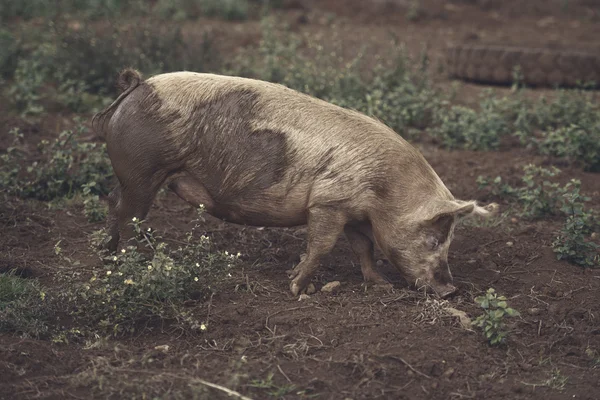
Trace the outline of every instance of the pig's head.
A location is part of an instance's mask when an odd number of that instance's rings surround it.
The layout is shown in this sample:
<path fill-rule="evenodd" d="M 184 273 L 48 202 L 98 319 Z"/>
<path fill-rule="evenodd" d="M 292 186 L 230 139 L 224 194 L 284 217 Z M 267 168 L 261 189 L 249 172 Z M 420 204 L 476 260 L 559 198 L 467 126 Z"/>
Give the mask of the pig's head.
<path fill-rule="evenodd" d="M 447 200 L 435 200 L 425 203 L 401 222 L 401 235 L 397 230 L 396 243 L 389 251 L 391 260 L 401 271 L 407 280 L 418 289 L 429 289 L 442 298 L 447 297 L 456 292 L 456 288 L 453 284 L 453 280 L 448 263 L 448 252 L 453 236 L 455 224 L 459 218 L 477 215 L 487 217 L 495 213 L 498 207 L 494 202 L 484 207 L 478 206 L 475 201 Z"/>

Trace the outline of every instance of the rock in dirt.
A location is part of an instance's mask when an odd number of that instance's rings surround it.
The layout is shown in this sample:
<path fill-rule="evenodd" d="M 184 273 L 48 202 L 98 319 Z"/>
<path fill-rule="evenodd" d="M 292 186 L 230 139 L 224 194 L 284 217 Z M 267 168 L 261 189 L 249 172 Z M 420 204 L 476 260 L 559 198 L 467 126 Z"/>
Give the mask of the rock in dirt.
<path fill-rule="evenodd" d="M 447 312 L 451 315 L 459 318 L 460 323 L 463 328 L 467 330 L 472 330 L 472 327 L 471 320 L 464 311 L 459 310 L 451 307 L 447 307 L 449 308 L 446 308 Z"/>
<path fill-rule="evenodd" d="M 443 378 L 449 379 L 453 376 L 455 372 L 454 368 L 450 367 L 447 369 L 446 369 L 442 375 Z"/>
<path fill-rule="evenodd" d="M 341 286 L 341 283 L 338 281 L 333 281 L 328 283 L 321 288 L 321 291 L 325 293 L 337 293 L 339 290 Z"/>
<path fill-rule="evenodd" d="M 304 294 L 304 293 L 299 295 L 298 301 L 301 301 L 310 299 L 310 296 L 308 294 Z"/>
<path fill-rule="evenodd" d="M 169 349 L 169 345 L 157 345 L 159 346 L 155 346 L 154 349 L 162 352 L 167 353 Z"/>
<path fill-rule="evenodd" d="M 306 289 L 306 293 L 307 295 L 311 295 L 315 293 L 316 293 L 316 289 L 314 285 L 315 284 L 310 283 L 307 287 Z"/>

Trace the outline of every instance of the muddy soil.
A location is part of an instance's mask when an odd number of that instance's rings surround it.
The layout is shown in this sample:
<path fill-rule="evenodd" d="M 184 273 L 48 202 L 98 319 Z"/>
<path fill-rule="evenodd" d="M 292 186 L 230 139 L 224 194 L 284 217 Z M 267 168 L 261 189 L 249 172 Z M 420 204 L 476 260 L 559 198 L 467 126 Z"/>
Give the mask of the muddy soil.
<path fill-rule="evenodd" d="M 488 224 L 458 227 L 448 258 L 460 293 L 445 303 L 414 292 L 379 254 L 381 269 L 395 285 L 391 291 L 363 287 L 359 264 L 344 238 L 324 261 L 314 281 L 318 291 L 326 282 L 341 281 L 340 291 L 334 294 L 318 292 L 302 302 L 290 294 L 285 270 L 297 263 L 306 245 L 304 229 L 243 228 L 208 217 L 205 229 L 219 247 L 243 254 L 243 266 L 221 285 L 211 301 L 195 305 L 194 312 L 208 317 L 208 330 L 194 334 L 153 327 L 127 339 L 66 344 L 0 334 L 0 399 L 28 399 L 151 398 L 159 392 L 162 398 L 229 398 L 222 390 L 207 388 L 205 382 L 223 385 L 251 398 L 385 399 L 600 399 L 600 270 L 584 270 L 557 259 L 550 246 L 561 220 L 551 219 L 532 223 L 508 216 Z M 421 1 L 418 18 L 407 18 L 411 1 L 315 1 L 289 1 L 276 13 L 296 30 L 326 39 L 333 31 L 351 50 L 356 43 L 366 43 L 372 55 L 387 47 L 390 31 L 416 53 L 426 44 L 432 55 L 441 55 L 446 44 L 461 40 L 600 48 L 600 8 L 596 1 L 571 1 L 566 12 L 559 1 L 508 1 Z M 103 225 L 88 223 L 78 209 L 48 210 L 45 204 L 14 199 L 0 207 L 0 269 L 17 267 L 51 287 L 55 275 L 74 268 L 84 271 L 100 265 L 89 251 L 86 235 Z M 526 163 L 548 161 L 523 149 L 509 148 L 493 153 L 444 150 L 421 143 L 422 152 L 457 198 L 491 200 L 475 183 L 477 175 L 500 176 L 511 183 L 519 180 Z M 507 344 L 490 348 L 479 331 L 467 329 L 444 309 L 451 307 L 474 319 L 480 312 L 473 299 L 492 286 L 522 315 L 511 322 Z M 171 193 L 159 196 L 149 215 L 149 224 L 174 240 L 183 237 L 195 213 Z M 600 175 L 562 166 L 565 177 L 581 179 L 583 191 L 592 198 L 592 206 L 600 209 Z M 260 38 L 257 21 L 236 23 L 232 33 L 243 47 Z M 61 116 L 52 116 L 31 129 L 32 144 L 61 124 Z M 83 262 L 79 267 L 65 266 L 54 254 L 54 245 L 60 238 L 65 252 Z M 465 83 L 459 91 L 460 102 L 474 101 L 483 87 Z M 3 137 L 16 120 L 7 113 L 2 117 Z M 449 85 L 441 69 L 435 78 L 441 86 Z M 168 344 L 168 352 L 154 349 Z M 531 91 L 534 97 L 545 91 Z"/>

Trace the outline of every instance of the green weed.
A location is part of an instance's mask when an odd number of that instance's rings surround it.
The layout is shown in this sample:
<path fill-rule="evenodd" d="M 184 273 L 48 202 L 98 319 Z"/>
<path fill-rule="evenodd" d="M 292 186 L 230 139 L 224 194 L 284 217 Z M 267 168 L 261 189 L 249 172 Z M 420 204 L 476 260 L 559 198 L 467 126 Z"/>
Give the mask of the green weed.
<path fill-rule="evenodd" d="M 25 279 L 12 273 L 0 273 L 0 332 L 7 332 L 16 333 L 24 336 L 37 338 L 45 335 L 48 331 L 48 324 L 49 315 L 48 311 L 45 307 L 46 295 L 44 291 L 36 281 L 31 279 Z"/>
<path fill-rule="evenodd" d="M 505 321 L 506 317 L 519 316 L 519 312 L 509 307 L 504 296 L 498 296 L 493 288 L 489 288 L 486 292 L 484 296 L 475 297 L 475 301 L 483 310 L 483 314 L 477 317 L 472 323 L 475 326 L 482 328 L 485 337 L 491 345 L 496 345 L 504 342 L 507 335 Z"/>
<path fill-rule="evenodd" d="M 563 194 L 564 203 L 561 210 L 567 217 L 565 224 L 552 244 L 554 251 L 557 255 L 557 259 L 564 259 L 572 263 L 585 267 L 595 267 L 600 266 L 600 244 L 594 242 L 592 237 L 595 227 L 598 225 L 595 214 L 584 207 L 584 202 L 589 201 L 590 197 L 585 197 L 580 194 L 580 182 L 572 180 L 573 188 L 570 192 Z"/>
<path fill-rule="evenodd" d="M 98 331 L 118 335 L 134 332 L 141 324 L 161 320 L 173 320 L 189 329 L 203 331 L 208 329 L 208 321 L 201 321 L 182 304 L 187 300 L 200 300 L 206 298 L 213 292 L 215 283 L 223 279 L 238 262 L 239 255 L 213 250 L 211 240 L 205 235 L 195 236 L 194 231 L 198 226 L 188 233 L 184 244 L 176 248 L 171 248 L 149 228 L 144 228 L 142 222 L 134 218 L 132 225 L 137 235 L 132 243 L 115 255 L 100 253 L 104 261 L 104 268 L 95 271 L 89 280 L 79 285 L 65 295 L 75 309 L 74 315 L 81 324 Z M 107 240 L 107 234 L 101 230 L 95 236 L 94 247 Z M 56 251 L 61 254 L 59 246 Z M 141 251 L 144 247 L 147 251 Z"/>
<path fill-rule="evenodd" d="M 480 188 L 488 187 L 492 194 L 513 199 L 520 205 L 520 215 L 527 218 L 538 219 L 546 216 L 561 215 L 566 216 L 566 221 L 552 244 L 553 249 L 559 259 L 564 259 L 572 263 L 585 267 L 594 267 L 600 265 L 600 246 L 593 238 L 594 233 L 598 228 L 598 218 L 594 210 L 587 209 L 584 204 L 591 199 L 581 194 L 581 181 L 572 179 L 564 185 L 552 181 L 561 171 L 555 167 L 548 169 L 533 165 L 527 165 L 524 169 L 523 186 L 515 188 L 503 183 L 501 176 L 491 180 L 481 176 L 477 179 Z"/>
<path fill-rule="evenodd" d="M 73 130 L 67 130 L 60 133 L 58 138 L 53 141 L 43 140 L 38 144 L 37 160 L 22 169 L 21 164 L 26 162 L 24 153 L 20 152 L 17 147 L 12 147 L 2 156 L 5 164 L 0 167 L 0 178 L 10 193 L 25 198 L 34 198 L 39 200 L 48 201 L 64 197 L 70 198 L 84 189 L 84 185 L 88 184 L 89 194 L 107 194 L 109 190 L 109 181 L 112 176 L 112 169 L 105 150 L 105 144 L 99 145 L 95 143 L 81 142 L 81 137 L 86 131 L 85 127 L 79 125 Z M 95 182 L 94 186 L 89 186 L 89 182 Z"/>

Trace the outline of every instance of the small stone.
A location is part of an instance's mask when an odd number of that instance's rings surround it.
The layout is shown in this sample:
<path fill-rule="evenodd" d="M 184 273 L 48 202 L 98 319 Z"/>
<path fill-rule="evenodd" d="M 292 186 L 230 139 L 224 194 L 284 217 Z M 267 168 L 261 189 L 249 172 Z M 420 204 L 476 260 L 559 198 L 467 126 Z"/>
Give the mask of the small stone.
<path fill-rule="evenodd" d="M 315 293 L 316 293 L 316 289 L 313 283 L 311 283 L 307 286 L 306 291 L 306 293 L 307 295 L 311 295 Z"/>
<path fill-rule="evenodd" d="M 528 311 L 529 314 L 534 316 L 540 314 L 541 310 L 538 308 L 532 308 L 528 309 Z"/>
<path fill-rule="evenodd" d="M 595 239 L 599 237 L 598 236 L 597 232 L 593 232 L 591 235 L 591 239 Z"/>
<path fill-rule="evenodd" d="M 304 293 L 299 295 L 298 301 L 301 301 L 310 299 L 310 296 L 308 294 L 304 294 Z"/>
<path fill-rule="evenodd" d="M 169 348 L 169 345 L 159 345 L 154 347 L 155 350 L 161 351 L 165 353 L 168 352 Z"/>
<path fill-rule="evenodd" d="M 453 376 L 455 372 L 454 368 L 450 367 L 447 369 L 446 369 L 442 375 L 444 378 L 449 379 Z"/>
<path fill-rule="evenodd" d="M 333 281 L 328 283 L 321 288 L 321 291 L 325 293 L 335 293 L 340 290 L 341 284 L 339 281 Z"/>
<path fill-rule="evenodd" d="M 515 224 L 516 223 L 518 222 L 518 219 L 514 217 L 511 218 L 511 223 Z"/>
<path fill-rule="evenodd" d="M 511 247 L 515 244 L 514 243 L 510 241 L 505 244 L 509 247 Z"/>

